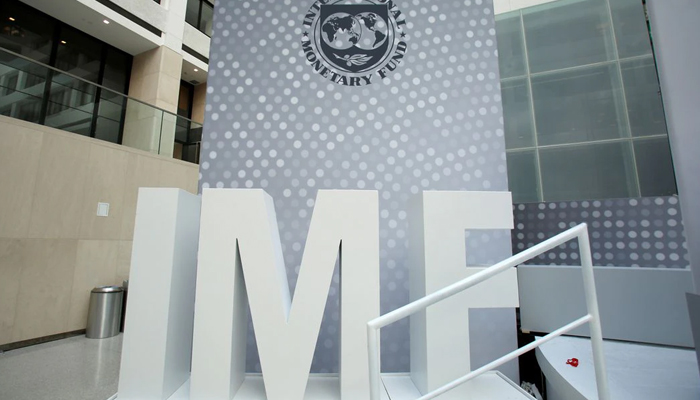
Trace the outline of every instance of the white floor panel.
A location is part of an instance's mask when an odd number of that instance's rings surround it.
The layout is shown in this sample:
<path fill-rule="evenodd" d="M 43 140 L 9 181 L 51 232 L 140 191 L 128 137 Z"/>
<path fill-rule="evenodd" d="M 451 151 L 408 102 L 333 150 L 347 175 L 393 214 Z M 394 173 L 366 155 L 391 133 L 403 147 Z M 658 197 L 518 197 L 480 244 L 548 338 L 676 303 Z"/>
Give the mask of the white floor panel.
<path fill-rule="evenodd" d="M 691 350 L 659 346 L 612 341 L 605 341 L 604 345 L 611 398 L 617 400 L 657 400 L 661 399 L 686 400 L 700 400 L 700 379 L 695 352 Z M 592 357 L 590 339 L 573 337 L 559 337 L 537 349 L 537 359 L 547 379 L 548 387 L 555 389 L 549 394 L 550 400 L 598 400 Z M 579 366 L 575 368 L 565 363 L 569 358 L 578 358 Z"/>
<path fill-rule="evenodd" d="M 460 400 L 530 400 L 533 399 L 499 374 L 489 373 L 480 377 L 458 389 Z M 383 380 L 386 391 L 382 391 L 382 400 L 415 400 L 420 397 L 420 393 L 417 389 L 408 375 L 400 374 L 388 374 L 383 376 Z M 305 400 L 340 400 L 338 389 L 338 378 L 331 376 L 312 376 L 309 380 L 306 393 Z M 233 400 L 266 400 L 262 377 L 258 375 L 250 375 L 246 379 Z M 189 382 L 187 382 L 168 400 L 189 400 Z M 446 399 L 455 397 L 455 393 L 447 393 L 435 399 Z"/>

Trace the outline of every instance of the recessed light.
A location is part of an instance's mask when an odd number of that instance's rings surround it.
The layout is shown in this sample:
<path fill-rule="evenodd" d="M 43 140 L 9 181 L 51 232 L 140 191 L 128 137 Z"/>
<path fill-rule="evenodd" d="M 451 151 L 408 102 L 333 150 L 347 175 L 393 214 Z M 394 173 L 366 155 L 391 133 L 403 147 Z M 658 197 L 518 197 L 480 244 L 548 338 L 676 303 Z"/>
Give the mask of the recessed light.
<path fill-rule="evenodd" d="M 60 43 L 64 45 L 68 43 L 64 40 L 61 40 Z"/>
<path fill-rule="evenodd" d="M 10 22 L 11 21 L 15 21 L 15 18 L 13 17 L 9 17 Z"/>
<path fill-rule="evenodd" d="M 103 21 L 104 24 L 109 24 L 110 22 L 110 21 L 106 19 L 104 20 Z"/>
<path fill-rule="evenodd" d="M 194 72 L 198 72 L 199 70 L 196 68 L 194 68 Z"/>

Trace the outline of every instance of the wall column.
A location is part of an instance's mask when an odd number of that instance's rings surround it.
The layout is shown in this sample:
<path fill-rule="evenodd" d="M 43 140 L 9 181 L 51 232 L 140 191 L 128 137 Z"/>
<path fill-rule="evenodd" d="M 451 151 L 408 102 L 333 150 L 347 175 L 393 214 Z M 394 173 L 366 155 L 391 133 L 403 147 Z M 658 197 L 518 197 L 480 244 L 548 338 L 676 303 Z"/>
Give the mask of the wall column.
<path fill-rule="evenodd" d="M 182 65 L 182 55 L 168 47 L 162 46 L 138 55 L 134 57 L 129 92 L 129 96 L 174 114 L 178 113 L 177 108 Z M 159 154 L 172 156 L 173 152 L 176 119 L 173 115 L 167 114 L 138 102 L 130 101 L 127 107 L 127 112 L 123 140 L 124 145 Z"/>
<path fill-rule="evenodd" d="M 670 142 L 671 146 L 684 225 L 696 293 L 700 293 L 700 210 L 697 206 L 700 202 L 700 186 L 696 183 L 700 172 L 700 160 L 697 153 L 700 148 L 700 117 L 697 111 L 697 105 L 700 100 L 700 77 L 696 68 L 700 63 L 700 48 L 689 44 L 694 42 L 700 33 L 700 28 L 697 24 L 697 17 L 700 13 L 700 4 L 695 0 L 662 1 L 658 0 L 647 1 L 655 47 L 656 58 L 666 115 Z"/>

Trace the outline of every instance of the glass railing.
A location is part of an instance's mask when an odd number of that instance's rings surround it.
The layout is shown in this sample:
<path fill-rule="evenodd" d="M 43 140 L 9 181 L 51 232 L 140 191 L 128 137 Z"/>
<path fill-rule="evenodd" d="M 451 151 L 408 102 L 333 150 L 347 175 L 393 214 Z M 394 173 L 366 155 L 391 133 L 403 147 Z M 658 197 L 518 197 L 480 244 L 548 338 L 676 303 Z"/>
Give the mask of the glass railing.
<path fill-rule="evenodd" d="M 10 51 L 0 48 L 0 115 L 7 116 L 122 145 L 195 163 L 199 161 L 199 146 L 202 134 L 202 125 L 185 118 L 145 103 L 103 86 L 98 85 L 79 77 L 80 70 L 68 72 L 59 70 Z"/>

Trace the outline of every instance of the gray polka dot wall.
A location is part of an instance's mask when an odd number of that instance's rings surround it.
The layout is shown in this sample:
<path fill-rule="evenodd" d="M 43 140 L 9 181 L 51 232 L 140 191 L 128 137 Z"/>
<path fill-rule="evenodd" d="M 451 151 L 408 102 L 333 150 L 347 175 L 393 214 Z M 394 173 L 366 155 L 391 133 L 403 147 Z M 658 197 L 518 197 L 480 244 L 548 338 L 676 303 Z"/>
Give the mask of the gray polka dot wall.
<path fill-rule="evenodd" d="M 355 189 L 380 191 L 381 309 L 383 314 L 408 302 L 407 238 L 409 197 L 426 190 L 508 190 L 496 40 L 492 3 L 480 0 L 412 0 L 394 1 L 406 19 L 406 54 L 400 66 L 385 78 L 363 87 L 342 87 L 313 71 L 302 48 L 305 15 L 314 2 L 310 0 L 218 1 L 211 48 L 205 127 L 200 170 L 202 188 L 263 188 L 274 198 L 290 286 L 294 288 L 317 191 L 321 189 Z M 312 367 L 314 372 L 338 372 L 338 277 L 336 272 Z M 409 371 L 408 319 L 382 330 L 382 354 L 385 371 Z M 469 261 L 496 262 L 510 255 L 510 235 L 506 232 L 470 233 Z M 248 350 L 248 370 L 260 371 L 252 333 Z M 499 325 L 490 326 L 495 337 Z M 355 0 L 342 3 L 363 3 Z"/>

